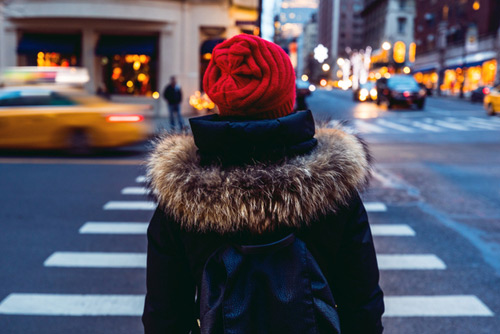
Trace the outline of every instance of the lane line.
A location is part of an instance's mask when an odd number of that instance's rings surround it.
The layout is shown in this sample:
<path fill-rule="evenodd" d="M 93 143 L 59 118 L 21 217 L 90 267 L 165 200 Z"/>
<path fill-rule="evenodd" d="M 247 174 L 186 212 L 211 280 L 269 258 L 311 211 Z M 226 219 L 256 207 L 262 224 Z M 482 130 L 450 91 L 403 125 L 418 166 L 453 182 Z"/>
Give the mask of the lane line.
<path fill-rule="evenodd" d="M 441 132 L 444 131 L 440 128 L 433 125 L 428 124 L 416 121 L 413 121 L 411 124 L 415 127 L 417 127 L 428 131 L 437 132 Z"/>
<path fill-rule="evenodd" d="M 379 125 L 394 129 L 404 132 L 410 133 L 414 133 L 415 131 L 409 127 L 399 124 L 387 121 L 382 119 L 379 119 L 376 121 Z"/>
<path fill-rule="evenodd" d="M 146 253 L 113 253 L 91 252 L 55 252 L 45 260 L 44 265 L 46 267 L 66 267 L 89 268 L 146 268 Z"/>
<path fill-rule="evenodd" d="M 385 306 L 385 317 L 461 317 L 482 316 L 489 317 L 494 316 L 494 313 L 480 300 L 475 296 L 471 295 L 446 295 L 444 296 L 387 296 L 384 298 Z"/>
<path fill-rule="evenodd" d="M 140 222 L 86 222 L 79 230 L 80 234 L 141 234 L 146 234 L 148 225 L 148 223 Z"/>
<path fill-rule="evenodd" d="M 0 304 L 0 314 L 21 315 L 62 316 L 141 316 L 143 311 L 144 303 L 144 295 L 85 295 L 41 294 L 19 293 L 12 293 L 5 298 Z"/>
<path fill-rule="evenodd" d="M 378 133 L 387 133 L 387 131 L 381 127 L 364 121 L 359 120 L 355 120 L 354 122 L 356 127 L 360 132 L 367 133 L 373 133 L 371 132 Z"/>
<path fill-rule="evenodd" d="M 416 232 L 409 226 L 404 224 L 372 224 L 371 227 L 372 235 L 375 236 L 415 236 Z"/>
<path fill-rule="evenodd" d="M 146 195 L 150 193 L 149 189 L 148 189 L 144 187 L 127 187 L 123 189 L 122 188 L 121 194 L 124 195 Z"/>
<path fill-rule="evenodd" d="M 138 176 L 135 181 L 137 182 L 135 183 L 143 183 L 148 181 L 148 178 L 146 176 L 140 175 L 142 176 Z"/>
<path fill-rule="evenodd" d="M 469 131 L 470 129 L 464 126 L 458 124 L 454 124 L 449 122 L 438 120 L 434 120 L 434 124 L 447 128 L 462 131 Z"/>
<path fill-rule="evenodd" d="M 436 256 L 432 254 L 417 254 L 413 255 L 401 254 L 378 254 L 377 259 L 379 266 L 379 270 L 443 270 L 447 268 L 443 261 Z"/>
<path fill-rule="evenodd" d="M 146 161 L 138 160 L 114 160 L 106 159 L 108 160 L 90 159 L 61 159 L 39 158 L 0 158 L 0 164 L 31 164 L 54 165 L 126 165 L 124 166 L 133 165 L 144 165 Z"/>
<path fill-rule="evenodd" d="M 153 202 L 147 201 L 110 201 L 104 205 L 103 209 L 106 210 L 155 210 L 157 206 L 157 204 Z"/>
<path fill-rule="evenodd" d="M 368 203 L 364 203 L 365 208 L 367 212 L 385 212 L 387 211 L 387 207 L 384 203 L 378 202 L 366 202 Z"/>

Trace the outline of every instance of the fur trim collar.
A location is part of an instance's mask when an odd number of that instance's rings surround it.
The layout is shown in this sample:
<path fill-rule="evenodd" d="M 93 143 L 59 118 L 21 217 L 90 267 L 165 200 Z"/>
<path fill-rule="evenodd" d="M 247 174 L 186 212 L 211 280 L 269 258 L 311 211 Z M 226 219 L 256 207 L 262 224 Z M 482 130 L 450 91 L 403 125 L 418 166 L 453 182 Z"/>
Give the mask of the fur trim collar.
<path fill-rule="evenodd" d="M 159 141 L 148 163 L 148 173 L 152 189 L 157 195 L 160 206 L 186 229 L 202 232 L 214 231 L 221 234 L 242 231 L 260 233 L 282 227 L 295 227 L 311 224 L 319 215 L 334 212 L 341 206 L 347 204 L 352 195 L 366 186 L 370 175 L 370 157 L 366 145 L 358 138 L 337 129 L 319 129 L 316 135 L 318 146 L 308 154 L 287 159 L 282 163 L 269 165 L 259 164 L 228 168 L 217 166 L 201 166 L 199 156 L 192 136 L 183 135 L 167 136 Z"/>

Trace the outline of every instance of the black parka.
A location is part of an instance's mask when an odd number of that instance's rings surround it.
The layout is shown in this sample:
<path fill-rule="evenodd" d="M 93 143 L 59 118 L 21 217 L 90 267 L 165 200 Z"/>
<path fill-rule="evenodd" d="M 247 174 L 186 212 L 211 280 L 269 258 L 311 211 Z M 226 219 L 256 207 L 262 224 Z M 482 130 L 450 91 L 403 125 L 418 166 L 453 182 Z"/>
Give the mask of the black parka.
<path fill-rule="evenodd" d="M 370 173 L 370 157 L 365 145 L 357 138 L 338 129 L 318 130 L 316 136 L 312 115 L 308 110 L 274 120 L 254 121 L 222 118 L 214 115 L 191 120 L 194 139 L 190 136 L 170 136 L 161 140 L 150 160 L 148 175 L 160 202 L 148 229 L 147 292 L 143 321 L 146 333 L 198 333 L 199 306 L 195 302 L 196 290 L 200 288 L 203 269 L 208 257 L 225 243 L 260 244 L 274 241 L 292 232 L 303 240 L 319 265 L 329 284 L 337 304 L 343 334 L 382 334 L 381 316 L 384 310 L 383 294 L 378 284 L 379 273 L 367 215 L 358 193 L 366 184 Z"/>

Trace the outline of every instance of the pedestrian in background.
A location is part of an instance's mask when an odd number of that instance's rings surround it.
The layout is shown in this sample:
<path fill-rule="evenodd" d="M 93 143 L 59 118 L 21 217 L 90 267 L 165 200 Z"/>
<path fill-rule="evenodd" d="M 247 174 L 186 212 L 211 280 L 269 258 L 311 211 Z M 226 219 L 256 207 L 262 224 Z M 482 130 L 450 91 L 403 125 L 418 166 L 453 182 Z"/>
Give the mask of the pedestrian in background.
<path fill-rule="evenodd" d="M 148 227 L 147 294 L 142 318 L 146 333 L 177 333 L 302 334 L 317 333 L 380 334 L 383 330 L 381 318 L 384 311 L 383 294 L 379 286 L 379 272 L 367 215 L 358 192 L 367 185 L 371 168 L 368 147 L 356 137 L 338 129 L 316 129 L 311 111 L 293 112 L 295 97 L 295 74 L 289 58 L 279 46 L 252 35 L 238 35 L 216 46 L 203 80 L 205 91 L 219 108 L 219 114 L 190 119 L 193 135 L 170 135 L 160 140 L 149 161 L 148 174 L 159 205 Z"/>
<path fill-rule="evenodd" d="M 176 118 L 179 126 L 179 130 L 182 131 L 184 127 L 184 125 L 181 114 L 180 107 L 182 100 L 182 91 L 180 86 L 177 82 L 175 76 L 171 76 L 169 85 L 166 86 L 164 90 L 163 95 L 166 101 L 168 106 L 169 114 L 171 129 L 175 131 L 175 120 Z"/>

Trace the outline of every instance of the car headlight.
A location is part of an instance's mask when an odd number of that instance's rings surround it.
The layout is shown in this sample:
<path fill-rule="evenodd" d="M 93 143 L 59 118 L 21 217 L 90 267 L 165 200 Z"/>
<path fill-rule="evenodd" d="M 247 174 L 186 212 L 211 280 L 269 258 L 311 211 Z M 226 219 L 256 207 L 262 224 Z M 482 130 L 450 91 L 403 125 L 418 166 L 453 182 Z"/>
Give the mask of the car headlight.
<path fill-rule="evenodd" d="M 362 88 L 360 91 L 360 95 L 367 96 L 369 95 L 367 94 L 369 94 L 367 89 L 366 88 Z"/>
<path fill-rule="evenodd" d="M 370 91 L 370 95 L 373 99 L 377 98 L 377 90 L 374 88 L 373 87 Z"/>
<path fill-rule="evenodd" d="M 421 96 L 425 96 L 426 94 L 426 90 L 424 89 L 420 89 L 419 94 Z"/>

